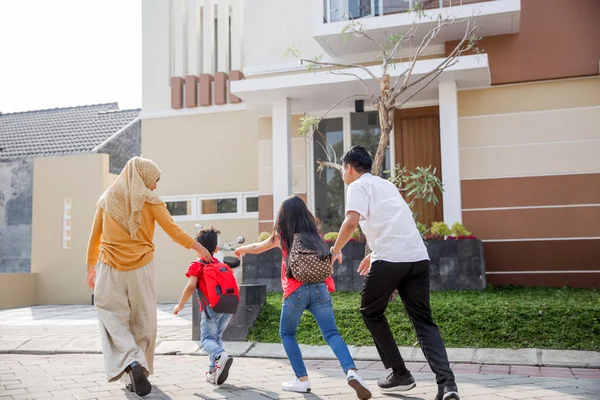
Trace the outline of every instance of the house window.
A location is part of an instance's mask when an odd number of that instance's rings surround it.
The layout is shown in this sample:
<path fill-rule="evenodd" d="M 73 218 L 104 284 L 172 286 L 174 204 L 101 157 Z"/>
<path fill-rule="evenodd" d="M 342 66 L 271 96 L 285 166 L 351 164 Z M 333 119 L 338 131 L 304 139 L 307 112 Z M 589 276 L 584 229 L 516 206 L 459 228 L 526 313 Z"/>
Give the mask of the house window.
<path fill-rule="evenodd" d="M 180 201 L 169 201 L 165 202 L 168 210 L 172 216 L 184 216 L 191 215 L 191 200 L 182 200 Z"/>
<path fill-rule="evenodd" d="M 175 196 L 163 197 L 169 211 L 176 221 L 210 220 L 248 218 L 258 218 L 258 193 L 252 192 L 246 193 L 203 194 L 203 195 Z"/>
<path fill-rule="evenodd" d="M 200 208 L 200 212 L 202 215 L 219 214 L 238 214 L 238 198 L 219 198 L 217 199 L 204 199 L 200 200 L 201 205 Z"/>
<path fill-rule="evenodd" d="M 340 162 L 341 155 L 353 145 L 360 145 L 366 148 L 374 158 L 381 135 L 378 113 L 374 111 L 369 112 L 351 113 L 343 117 L 336 117 L 324 119 L 319 123 L 319 129 L 313 136 L 312 149 L 312 160 L 309 164 L 312 171 L 309 172 L 312 182 L 311 202 L 314 213 L 323 223 L 323 232 L 338 231 L 345 217 L 345 187 L 340 173 L 336 170 L 329 167 L 320 172 L 316 160 Z M 385 155 L 381 176 L 387 178 L 390 174 L 384 171 L 391 170 L 391 158 L 389 145 Z"/>
<path fill-rule="evenodd" d="M 258 200 L 258 196 L 246 196 L 245 199 L 245 204 L 246 210 L 245 208 L 245 213 L 258 213 L 259 209 Z"/>

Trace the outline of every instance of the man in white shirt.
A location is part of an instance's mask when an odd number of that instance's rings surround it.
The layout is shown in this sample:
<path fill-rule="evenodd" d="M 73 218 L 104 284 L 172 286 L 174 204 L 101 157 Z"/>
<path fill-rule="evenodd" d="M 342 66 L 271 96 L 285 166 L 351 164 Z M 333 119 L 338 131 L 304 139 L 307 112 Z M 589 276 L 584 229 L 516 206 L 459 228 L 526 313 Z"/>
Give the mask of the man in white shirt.
<path fill-rule="evenodd" d="M 359 223 L 372 252 L 360 264 L 359 273 L 366 276 L 362 293 L 361 312 L 364 321 L 371 333 L 384 367 L 393 369 L 389 377 L 378 380 L 378 386 L 385 392 L 411 390 L 415 385 L 414 378 L 405 366 L 385 315 L 385 311 L 391 295 L 397 289 L 412 322 L 424 354 L 436 378 L 438 389 L 436 400 L 458 400 L 459 396 L 454 375 L 450 368 L 445 347 L 437 325 L 432 320 L 430 304 L 429 258 L 426 247 L 418 231 L 410 209 L 395 186 L 387 180 L 371 175 L 372 159 L 363 146 L 353 146 L 342 158 L 342 178 L 348 187 L 345 219 L 335 244 L 331 249 L 332 257 L 337 258 Z"/>

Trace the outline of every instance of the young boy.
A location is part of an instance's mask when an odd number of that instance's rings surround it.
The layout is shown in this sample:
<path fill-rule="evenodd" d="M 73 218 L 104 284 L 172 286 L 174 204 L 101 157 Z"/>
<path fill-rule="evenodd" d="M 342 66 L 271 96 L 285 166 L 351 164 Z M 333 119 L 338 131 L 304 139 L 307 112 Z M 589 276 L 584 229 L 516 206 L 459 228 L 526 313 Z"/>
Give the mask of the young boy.
<path fill-rule="evenodd" d="M 206 381 L 215 385 L 221 385 L 226 381 L 233 359 L 229 354 L 224 351 L 222 341 L 222 336 L 231 319 L 234 314 L 222 314 L 214 312 L 211 308 L 201 304 L 201 347 L 209 354 L 209 369 L 206 373 Z M 208 297 L 206 293 L 206 285 L 203 278 L 205 264 L 199 259 L 191 264 L 186 274 L 189 279 L 188 283 L 183 292 L 178 305 L 175 306 L 173 312 L 177 315 L 184 307 L 199 283 L 200 288 L 205 297 Z M 219 232 L 212 227 L 201 230 L 195 240 L 201 244 L 210 252 L 211 256 L 219 250 L 217 245 Z M 208 312 L 210 319 L 205 315 Z"/>

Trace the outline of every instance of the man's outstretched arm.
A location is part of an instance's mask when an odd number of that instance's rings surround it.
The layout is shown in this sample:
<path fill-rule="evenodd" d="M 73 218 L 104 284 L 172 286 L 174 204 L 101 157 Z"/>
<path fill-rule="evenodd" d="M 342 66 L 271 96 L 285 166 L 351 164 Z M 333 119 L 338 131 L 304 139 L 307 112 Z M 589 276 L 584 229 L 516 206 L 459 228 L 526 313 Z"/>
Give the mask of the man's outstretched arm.
<path fill-rule="evenodd" d="M 340 253 L 345 245 L 346 245 L 352 236 L 353 232 L 355 231 L 358 226 L 360 218 L 360 213 L 353 211 L 347 211 L 345 219 L 339 231 L 338 236 L 334 245 L 332 248 L 332 253 Z"/>

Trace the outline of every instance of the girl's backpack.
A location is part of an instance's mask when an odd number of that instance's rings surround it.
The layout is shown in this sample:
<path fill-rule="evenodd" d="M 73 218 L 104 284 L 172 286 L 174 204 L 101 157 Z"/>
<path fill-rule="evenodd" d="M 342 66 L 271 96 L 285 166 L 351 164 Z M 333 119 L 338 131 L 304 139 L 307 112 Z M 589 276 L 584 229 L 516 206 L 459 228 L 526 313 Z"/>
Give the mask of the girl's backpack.
<path fill-rule="evenodd" d="M 302 238 L 300 234 L 295 234 L 287 265 L 291 271 L 292 276 L 299 281 L 307 283 L 324 282 L 333 272 L 330 255 L 323 259 L 313 251 L 303 246 L 302 242 Z"/>

